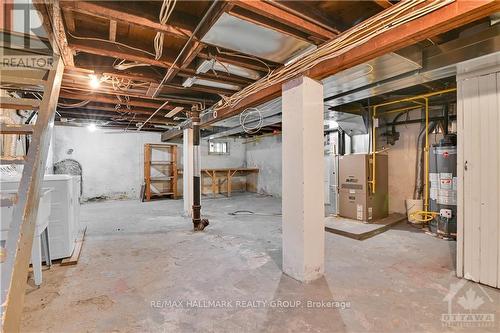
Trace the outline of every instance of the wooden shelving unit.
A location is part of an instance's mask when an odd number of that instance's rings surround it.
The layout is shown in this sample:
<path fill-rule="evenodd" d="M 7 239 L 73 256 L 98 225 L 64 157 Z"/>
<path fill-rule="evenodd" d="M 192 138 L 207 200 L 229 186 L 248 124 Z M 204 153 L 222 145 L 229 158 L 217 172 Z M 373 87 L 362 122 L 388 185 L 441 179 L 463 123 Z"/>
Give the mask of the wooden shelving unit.
<path fill-rule="evenodd" d="M 153 198 L 177 198 L 177 180 L 178 176 L 177 171 L 177 146 L 169 144 L 144 144 L 144 182 L 145 186 L 144 191 L 144 200 L 149 201 Z M 154 170 L 156 170 L 156 175 L 152 176 Z"/>

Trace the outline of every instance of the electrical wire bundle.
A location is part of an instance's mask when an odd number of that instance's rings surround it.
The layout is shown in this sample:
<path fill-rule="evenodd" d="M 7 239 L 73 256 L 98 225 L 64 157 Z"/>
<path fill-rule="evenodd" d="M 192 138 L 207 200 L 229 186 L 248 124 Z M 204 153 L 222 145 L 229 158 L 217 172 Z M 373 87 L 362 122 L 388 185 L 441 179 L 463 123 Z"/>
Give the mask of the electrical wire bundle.
<path fill-rule="evenodd" d="M 257 92 L 276 84 L 279 84 L 295 77 L 299 74 L 309 70 L 321 62 L 341 56 L 350 50 L 383 33 L 405 24 L 430 13 L 455 1 L 456 0 L 437 0 L 430 2 L 423 0 L 407 0 L 394 5 L 377 15 L 366 20 L 341 34 L 336 38 L 326 43 L 315 50 L 308 51 L 299 59 L 288 65 L 272 71 L 264 77 L 229 97 L 223 98 L 221 104 L 216 106 L 215 110 L 234 107 L 245 98 Z"/>
<path fill-rule="evenodd" d="M 241 113 L 240 112 L 239 120 L 242 127 L 245 133 L 250 134 L 254 134 L 259 132 L 262 127 L 263 123 L 263 117 L 261 111 L 257 108 L 248 108 Z"/>
<path fill-rule="evenodd" d="M 173 11 L 177 0 L 164 0 L 160 11 L 159 18 L 160 24 L 165 25 Z M 161 58 L 163 50 L 164 34 L 163 32 L 157 32 L 157 33 L 154 39 L 155 59 L 158 60 Z"/>

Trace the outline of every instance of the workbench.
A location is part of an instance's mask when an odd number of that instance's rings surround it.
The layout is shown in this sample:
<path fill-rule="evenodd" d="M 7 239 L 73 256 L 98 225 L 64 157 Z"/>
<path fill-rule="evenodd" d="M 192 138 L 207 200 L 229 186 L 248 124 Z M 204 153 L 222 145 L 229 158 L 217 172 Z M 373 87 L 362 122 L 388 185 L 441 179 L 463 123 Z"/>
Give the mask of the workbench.
<path fill-rule="evenodd" d="M 231 196 L 233 188 L 233 178 L 240 177 L 245 177 L 246 181 L 244 186 L 244 190 L 250 192 L 257 192 L 257 177 L 259 172 L 259 168 L 251 168 L 238 167 L 234 168 L 219 168 L 201 169 L 201 179 L 202 193 L 206 194 L 208 192 L 203 189 L 209 186 L 211 194 L 215 197 L 218 194 L 222 194 L 223 192 L 227 192 L 227 197 Z M 205 185 L 204 179 L 210 179 L 209 183 Z M 182 169 L 178 170 L 178 174 L 182 174 Z"/>

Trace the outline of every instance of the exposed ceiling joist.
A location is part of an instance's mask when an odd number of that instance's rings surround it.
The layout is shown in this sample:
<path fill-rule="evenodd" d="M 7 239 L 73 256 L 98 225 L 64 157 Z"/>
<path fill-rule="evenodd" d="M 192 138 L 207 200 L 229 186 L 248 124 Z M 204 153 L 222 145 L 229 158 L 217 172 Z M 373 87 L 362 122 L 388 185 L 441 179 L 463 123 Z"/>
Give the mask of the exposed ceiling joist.
<path fill-rule="evenodd" d="M 59 114 L 61 114 L 61 117 L 69 117 L 67 118 L 76 117 L 89 119 L 110 118 L 119 118 L 125 120 L 144 121 L 150 117 L 146 116 L 126 115 L 122 115 L 115 113 L 88 112 L 84 110 L 75 109 L 71 110 L 58 110 Z M 156 124 L 171 125 L 175 125 L 176 123 L 172 121 L 160 116 L 155 116 L 148 121 L 149 123 Z"/>
<path fill-rule="evenodd" d="M 109 37 L 110 41 L 116 41 L 117 27 L 117 21 L 115 20 L 110 20 L 109 31 Z"/>
<path fill-rule="evenodd" d="M 392 6 L 392 3 L 388 0 L 373 0 L 375 3 L 384 9 L 388 8 Z"/>
<path fill-rule="evenodd" d="M 243 8 L 257 14 L 281 23 L 287 26 L 304 32 L 321 40 L 328 40 L 336 36 L 339 32 L 332 29 L 327 29 L 297 15 L 290 11 L 285 10 L 265 1 L 259 0 L 260 1 L 250 0 L 241 0 L 236 2 L 236 6 Z"/>
<path fill-rule="evenodd" d="M 104 95 L 98 94 L 71 93 L 65 90 L 61 90 L 60 95 L 61 98 L 64 98 L 76 100 L 90 100 L 94 102 L 106 103 L 115 105 L 120 103 L 116 97 L 109 97 Z M 149 101 L 145 101 L 131 98 L 128 104 L 132 106 L 136 106 L 140 107 L 158 109 L 163 103 L 157 103 Z M 173 109 L 168 103 L 163 109 L 167 110 Z"/>
<path fill-rule="evenodd" d="M 153 56 L 130 49 L 120 48 L 113 46 L 106 42 L 96 41 L 87 42 L 82 40 L 70 39 L 70 47 L 77 52 L 83 52 L 96 55 L 115 58 L 124 59 L 128 61 L 134 61 L 165 68 L 169 68 L 171 64 L 170 62 L 163 60 L 156 60 Z"/>
<path fill-rule="evenodd" d="M 62 6 L 65 11 L 73 11 L 92 16 L 136 25 L 162 32 L 171 36 L 179 38 L 189 38 L 192 32 L 187 29 L 172 26 L 167 24 L 165 25 L 147 18 L 126 12 L 123 8 L 117 9 L 110 7 L 113 3 L 112 1 L 108 2 L 108 5 L 104 5 L 99 3 L 82 1 L 63 1 Z"/>
<path fill-rule="evenodd" d="M 137 114 L 141 114 L 149 116 L 154 112 L 154 109 L 141 108 L 132 106 L 128 110 L 124 105 L 122 109 L 118 109 L 113 105 L 97 105 L 94 103 L 90 103 L 86 105 L 76 108 L 59 108 L 58 111 L 61 112 L 65 112 L 76 109 L 83 110 L 87 110 L 87 112 L 94 111 L 104 111 L 110 113 L 120 113 L 127 112 Z"/>
<path fill-rule="evenodd" d="M 42 18 L 43 26 L 48 35 L 55 52 L 60 55 L 65 66 L 74 66 L 73 54 L 71 50 L 68 46 L 68 42 L 66 37 L 64 25 L 61 13 L 59 0 L 55 0 L 48 4 L 38 1 L 33 1 L 33 5 L 38 11 Z"/>

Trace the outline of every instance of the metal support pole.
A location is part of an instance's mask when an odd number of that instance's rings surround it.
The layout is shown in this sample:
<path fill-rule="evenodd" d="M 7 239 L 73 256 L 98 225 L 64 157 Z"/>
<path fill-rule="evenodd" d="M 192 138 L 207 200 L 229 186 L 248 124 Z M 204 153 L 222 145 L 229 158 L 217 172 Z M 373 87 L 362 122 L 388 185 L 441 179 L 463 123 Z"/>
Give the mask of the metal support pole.
<path fill-rule="evenodd" d="M 197 105 L 194 105 L 189 115 L 192 121 L 193 135 L 193 201 L 192 218 L 194 231 L 202 231 L 205 227 L 209 225 L 209 221 L 206 219 L 201 219 L 201 176 L 200 153 L 200 112 Z"/>

